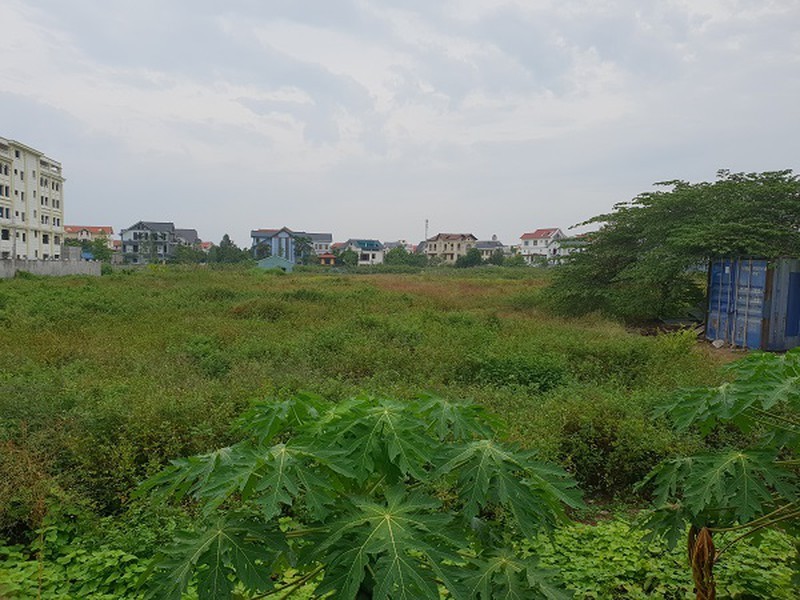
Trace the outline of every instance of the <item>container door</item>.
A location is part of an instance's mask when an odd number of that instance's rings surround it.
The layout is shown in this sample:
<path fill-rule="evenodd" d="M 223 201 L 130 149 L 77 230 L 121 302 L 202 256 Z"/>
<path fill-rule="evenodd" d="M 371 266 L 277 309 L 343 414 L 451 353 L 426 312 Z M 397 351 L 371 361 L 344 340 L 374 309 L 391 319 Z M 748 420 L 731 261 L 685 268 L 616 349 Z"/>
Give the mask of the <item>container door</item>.
<path fill-rule="evenodd" d="M 793 272 L 789 274 L 789 280 L 785 334 L 786 338 L 793 338 L 800 335 L 800 272 Z"/>
<path fill-rule="evenodd" d="M 734 288 L 736 268 L 736 262 L 732 260 L 718 259 L 711 262 L 709 280 L 709 300 L 708 315 L 706 325 L 706 337 L 710 340 L 722 339 L 727 342 L 731 342 L 731 313 L 734 308 Z"/>
<path fill-rule="evenodd" d="M 751 260 L 738 261 L 735 285 L 735 298 L 731 323 L 732 329 L 731 342 L 737 346 L 759 350 L 762 346 L 762 326 L 764 314 L 767 273 L 767 262 L 763 260 Z"/>

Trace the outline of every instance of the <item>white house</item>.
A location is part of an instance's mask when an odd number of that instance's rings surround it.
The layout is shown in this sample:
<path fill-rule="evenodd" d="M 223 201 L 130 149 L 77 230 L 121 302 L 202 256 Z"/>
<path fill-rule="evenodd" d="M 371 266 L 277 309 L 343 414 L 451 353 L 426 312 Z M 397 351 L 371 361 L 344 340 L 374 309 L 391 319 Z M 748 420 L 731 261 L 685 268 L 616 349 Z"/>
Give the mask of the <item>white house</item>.
<path fill-rule="evenodd" d="M 358 265 L 363 266 L 379 264 L 383 264 L 385 250 L 384 246 L 380 241 L 373 239 L 349 239 L 344 244 L 344 248 L 354 251 L 358 256 Z"/>
<path fill-rule="evenodd" d="M 532 264 L 538 261 L 556 262 L 565 253 L 561 246 L 561 241 L 566 237 L 560 228 L 545 228 L 522 234 L 520 238 L 519 252 L 528 264 Z"/>

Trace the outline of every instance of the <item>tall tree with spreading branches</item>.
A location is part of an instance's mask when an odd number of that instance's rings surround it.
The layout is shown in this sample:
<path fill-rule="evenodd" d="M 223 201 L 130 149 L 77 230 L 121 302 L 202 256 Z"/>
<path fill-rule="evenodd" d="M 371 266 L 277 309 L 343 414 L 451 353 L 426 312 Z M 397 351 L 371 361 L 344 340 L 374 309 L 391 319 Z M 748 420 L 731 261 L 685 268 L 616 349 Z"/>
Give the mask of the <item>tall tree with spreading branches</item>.
<path fill-rule="evenodd" d="M 659 190 L 640 194 L 631 201 L 617 204 L 612 212 L 596 216 L 580 225 L 598 224 L 601 228 L 589 236 L 590 244 L 581 252 L 575 254 L 554 272 L 554 281 L 547 294 L 552 307 L 562 312 L 576 314 L 598 311 L 631 320 L 683 315 L 691 307 L 702 301 L 704 279 L 701 272 L 709 259 L 717 257 L 752 257 L 769 258 L 800 255 L 800 179 L 789 170 L 759 173 L 735 173 L 720 171 L 715 182 L 692 183 L 676 180 L 656 184 Z"/>

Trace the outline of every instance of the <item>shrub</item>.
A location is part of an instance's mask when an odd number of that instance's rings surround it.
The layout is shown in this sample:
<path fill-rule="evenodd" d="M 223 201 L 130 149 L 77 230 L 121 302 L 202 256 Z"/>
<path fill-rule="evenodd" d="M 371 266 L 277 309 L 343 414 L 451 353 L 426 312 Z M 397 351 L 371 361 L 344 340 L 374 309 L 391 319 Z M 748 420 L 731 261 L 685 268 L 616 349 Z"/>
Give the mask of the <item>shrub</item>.
<path fill-rule="evenodd" d="M 561 385 L 566 381 L 568 374 L 566 363 L 560 356 L 544 353 L 531 356 L 516 355 L 484 357 L 473 357 L 469 358 L 457 367 L 455 376 L 456 380 L 462 383 L 497 387 L 514 386 L 523 387 L 536 392 L 545 392 Z"/>
<path fill-rule="evenodd" d="M 267 298 L 262 298 L 248 301 L 235 306 L 230 310 L 233 316 L 239 318 L 263 320 L 269 322 L 276 322 L 285 318 L 289 313 L 289 306 L 286 302 Z"/>
<path fill-rule="evenodd" d="M 221 348 L 218 340 L 212 337 L 206 336 L 194 336 L 187 342 L 186 351 L 189 356 L 197 368 L 206 375 L 213 378 L 218 378 L 227 374 L 231 368 L 231 362 L 224 352 Z"/>
<path fill-rule="evenodd" d="M 581 395 L 560 398 L 561 420 L 552 422 L 550 426 L 556 428 L 558 440 L 558 455 L 562 464 L 571 471 L 583 489 L 591 493 L 607 497 L 628 495 L 636 484 L 661 460 L 675 452 L 679 437 L 671 432 L 664 423 L 652 420 L 643 408 L 641 400 L 623 395 L 617 390 L 589 392 L 585 390 Z"/>

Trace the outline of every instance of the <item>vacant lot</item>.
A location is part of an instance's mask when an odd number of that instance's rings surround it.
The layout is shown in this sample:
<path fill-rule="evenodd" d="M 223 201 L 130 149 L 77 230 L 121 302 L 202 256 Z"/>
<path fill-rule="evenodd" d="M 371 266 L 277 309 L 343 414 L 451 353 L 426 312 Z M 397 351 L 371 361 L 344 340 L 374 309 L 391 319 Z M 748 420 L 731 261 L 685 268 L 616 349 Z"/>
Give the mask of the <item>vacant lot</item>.
<path fill-rule="evenodd" d="M 232 423 L 254 399 L 282 397 L 304 389 L 335 400 L 360 392 L 408 399 L 426 391 L 481 402 L 505 420 L 507 437 L 565 465 L 576 477 L 590 500 L 636 504 L 632 487 L 659 459 L 698 444 L 691 436 L 679 436 L 650 416 L 651 408 L 677 387 L 716 382 L 720 359 L 688 333 L 644 337 L 598 317 L 564 321 L 538 309 L 538 295 L 547 279 L 535 270 L 449 270 L 417 275 L 280 274 L 250 270 L 152 268 L 97 278 L 21 278 L 0 282 L 0 542 L 15 543 L 21 565 L 41 523 L 52 525 L 56 546 L 73 544 L 76 537 L 93 535 L 87 523 L 104 516 L 104 529 L 118 539 L 114 551 L 149 553 L 182 516 L 165 514 L 128 500 L 137 483 L 171 459 L 230 444 Z"/>

